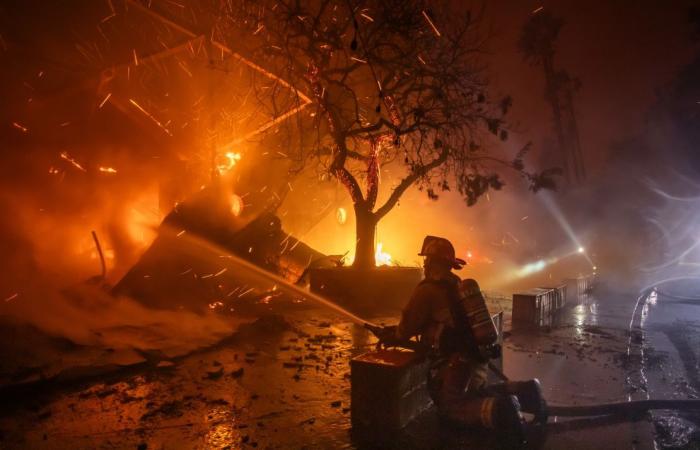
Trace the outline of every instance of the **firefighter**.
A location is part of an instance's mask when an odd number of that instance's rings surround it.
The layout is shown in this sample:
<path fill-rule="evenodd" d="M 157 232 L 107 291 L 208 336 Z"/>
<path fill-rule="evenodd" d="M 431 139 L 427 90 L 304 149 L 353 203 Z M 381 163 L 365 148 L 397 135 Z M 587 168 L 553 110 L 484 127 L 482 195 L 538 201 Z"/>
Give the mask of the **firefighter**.
<path fill-rule="evenodd" d="M 508 382 L 488 385 L 487 380 L 489 358 L 500 355 L 500 348 L 496 343 L 497 333 L 484 302 L 478 284 L 473 280 L 461 280 L 451 269 L 461 269 L 467 262 L 456 257 L 453 245 L 446 239 L 428 235 L 424 241 L 420 256 L 424 257 L 424 280 L 417 286 L 403 312 L 399 326 L 385 329 L 384 342 L 390 342 L 394 339 L 398 342 L 418 336 L 421 343 L 430 348 L 435 360 L 429 379 L 429 390 L 442 418 L 459 424 L 511 431 L 522 437 L 523 421 L 520 411 L 532 413 L 537 421 L 546 421 L 546 404 L 542 397 L 538 379 L 521 382 Z M 480 318 L 479 311 L 483 320 L 475 322 L 474 318 Z"/>

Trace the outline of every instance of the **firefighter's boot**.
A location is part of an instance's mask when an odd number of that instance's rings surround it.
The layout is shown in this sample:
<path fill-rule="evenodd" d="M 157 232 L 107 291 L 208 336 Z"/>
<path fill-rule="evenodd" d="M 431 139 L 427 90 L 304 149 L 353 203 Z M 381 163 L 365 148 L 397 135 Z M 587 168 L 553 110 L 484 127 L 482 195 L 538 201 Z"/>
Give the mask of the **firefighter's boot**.
<path fill-rule="evenodd" d="M 520 405 L 516 396 L 501 396 L 494 398 L 494 405 L 491 418 L 492 428 L 499 430 L 507 431 L 511 433 L 518 439 L 522 439 L 524 435 L 524 425 L 522 417 L 520 413 Z"/>
<path fill-rule="evenodd" d="M 520 439 L 524 434 L 522 415 L 521 417 L 519 403 L 516 396 L 501 395 L 492 397 L 475 397 L 470 399 L 466 399 L 456 404 L 449 405 L 443 413 L 443 416 L 451 422 L 469 426 L 481 427 L 493 430 L 507 431 Z"/>
<path fill-rule="evenodd" d="M 534 414 L 533 423 L 546 424 L 549 415 L 548 411 L 547 404 L 542 393 L 541 385 L 538 379 L 531 380 L 511 383 L 508 383 L 513 385 L 509 391 L 517 396 L 523 411 Z"/>

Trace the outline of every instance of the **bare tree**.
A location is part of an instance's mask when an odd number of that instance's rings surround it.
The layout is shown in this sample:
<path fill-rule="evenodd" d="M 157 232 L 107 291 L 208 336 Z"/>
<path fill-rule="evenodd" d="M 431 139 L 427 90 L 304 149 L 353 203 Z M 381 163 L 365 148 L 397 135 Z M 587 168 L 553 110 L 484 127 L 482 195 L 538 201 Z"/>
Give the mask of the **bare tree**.
<path fill-rule="evenodd" d="M 299 167 L 318 163 L 345 187 L 353 202 L 356 219 L 357 242 L 354 267 L 365 268 L 374 266 L 375 226 L 396 204 L 409 187 L 416 185 L 435 200 L 437 192 L 456 188 L 469 206 L 490 189 L 500 189 L 503 183 L 497 169 L 506 167 L 515 170 L 528 180 L 533 190 L 551 186 L 552 171 L 536 174 L 526 172 L 522 161 L 527 146 L 511 159 L 495 157 L 484 136 L 493 134 L 502 141 L 508 138 L 504 117 L 511 105 L 510 96 L 495 101 L 489 97 L 482 59 L 485 41 L 477 26 L 482 12 L 460 11 L 443 6 L 432 10 L 424 0 L 245 0 L 222 4 L 215 32 L 228 46 L 273 71 L 310 100 L 306 125 L 289 157 L 300 161 Z M 383 203 L 377 204 L 381 167 L 393 162 L 403 167 L 403 175 Z"/>

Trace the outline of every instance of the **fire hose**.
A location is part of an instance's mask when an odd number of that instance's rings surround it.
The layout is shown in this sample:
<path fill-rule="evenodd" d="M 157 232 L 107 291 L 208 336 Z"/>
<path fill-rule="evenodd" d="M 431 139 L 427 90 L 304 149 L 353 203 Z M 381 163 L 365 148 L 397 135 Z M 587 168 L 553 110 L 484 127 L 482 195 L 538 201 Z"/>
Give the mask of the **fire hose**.
<path fill-rule="evenodd" d="M 598 404 L 569 406 L 565 405 L 548 405 L 547 408 L 549 416 L 572 417 L 617 416 L 627 415 L 631 416 L 638 415 L 653 410 L 675 410 L 679 411 L 700 410 L 700 400 L 680 400 L 654 399 L 652 400 L 644 400 Z M 427 352 L 426 346 L 419 342 L 410 340 L 399 340 L 391 339 L 384 343 L 387 328 L 368 323 L 363 326 L 379 338 L 378 346 L 399 347 L 419 352 Z M 501 381 L 506 382 L 511 380 L 497 367 L 489 360 L 488 367 Z"/>

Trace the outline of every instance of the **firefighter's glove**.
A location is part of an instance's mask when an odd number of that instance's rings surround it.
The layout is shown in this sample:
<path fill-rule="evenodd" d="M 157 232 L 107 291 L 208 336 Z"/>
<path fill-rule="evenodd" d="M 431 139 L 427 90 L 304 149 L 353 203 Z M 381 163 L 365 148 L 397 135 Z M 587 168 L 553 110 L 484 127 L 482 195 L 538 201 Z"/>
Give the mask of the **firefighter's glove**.
<path fill-rule="evenodd" d="M 496 359 L 501 357 L 502 353 L 502 348 L 500 344 L 492 344 L 490 345 L 484 346 L 480 348 L 480 352 L 482 356 L 486 359 Z"/>

